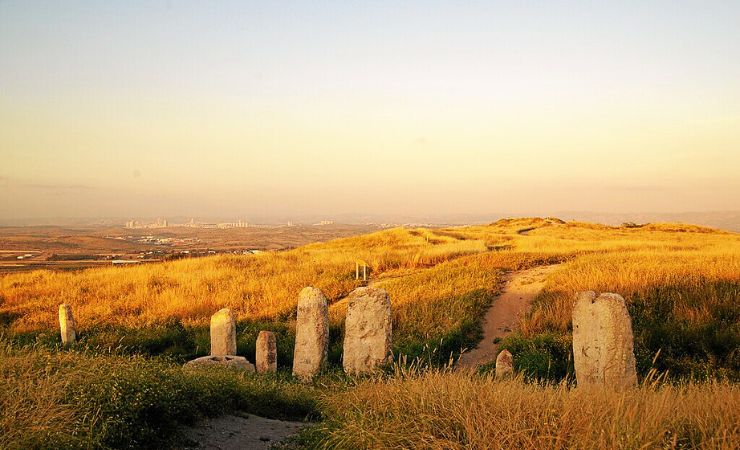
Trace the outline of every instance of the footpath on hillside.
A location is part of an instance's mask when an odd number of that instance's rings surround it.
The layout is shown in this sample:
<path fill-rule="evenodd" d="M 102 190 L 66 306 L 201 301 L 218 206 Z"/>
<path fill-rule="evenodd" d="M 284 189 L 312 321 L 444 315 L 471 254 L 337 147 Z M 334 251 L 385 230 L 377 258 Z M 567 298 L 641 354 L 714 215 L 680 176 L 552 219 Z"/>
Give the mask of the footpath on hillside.
<path fill-rule="evenodd" d="M 466 352 L 460 357 L 459 367 L 473 367 L 495 361 L 498 351 L 498 341 L 512 332 L 516 325 L 520 316 L 528 311 L 532 301 L 542 290 L 547 278 L 559 265 L 548 265 L 511 273 L 501 294 L 495 298 L 492 305 L 487 312 L 483 320 L 483 332 L 484 336 L 477 347 Z"/>

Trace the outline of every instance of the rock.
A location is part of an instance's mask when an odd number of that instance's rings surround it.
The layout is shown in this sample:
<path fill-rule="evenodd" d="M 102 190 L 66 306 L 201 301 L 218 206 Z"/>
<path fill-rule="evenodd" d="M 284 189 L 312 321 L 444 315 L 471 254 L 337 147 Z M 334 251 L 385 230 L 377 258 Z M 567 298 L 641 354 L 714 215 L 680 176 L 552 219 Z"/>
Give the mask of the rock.
<path fill-rule="evenodd" d="M 65 345 L 76 343 L 76 327 L 71 307 L 67 304 L 59 304 L 59 319 L 62 343 Z"/>
<path fill-rule="evenodd" d="M 624 300 L 620 295 L 612 293 L 603 293 L 599 296 L 593 291 L 577 293 L 573 309 L 573 342 L 574 362 L 577 382 L 579 386 L 596 385 L 627 387 L 637 385 L 636 366 L 633 348 L 633 335 L 630 317 Z"/>
<path fill-rule="evenodd" d="M 276 338 L 273 332 L 267 331 L 261 331 L 258 336 L 256 343 L 256 356 L 255 361 L 256 369 L 258 373 L 277 372 L 277 357 Z"/>
<path fill-rule="evenodd" d="M 496 360 L 495 373 L 495 378 L 498 380 L 508 379 L 512 378 L 514 373 L 513 366 L 513 357 L 511 353 L 507 350 L 502 350 L 498 355 Z"/>
<path fill-rule="evenodd" d="M 234 317 L 230 309 L 225 308 L 220 310 L 211 317 L 210 326 L 211 356 L 215 356 L 236 355 L 237 351 L 236 340 L 236 326 Z"/>
<path fill-rule="evenodd" d="M 327 299 L 320 290 L 312 287 L 306 287 L 300 293 L 297 307 L 296 334 L 293 368 L 293 375 L 304 381 L 309 381 L 316 375 L 326 362 L 328 354 L 329 332 L 328 309 Z"/>
<path fill-rule="evenodd" d="M 211 355 L 197 358 L 186 363 L 184 367 L 191 368 L 213 366 L 219 366 L 237 369 L 252 373 L 255 372 L 255 367 L 246 358 L 238 356 L 217 356 Z"/>
<path fill-rule="evenodd" d="M 375 370 L 378 366 L 388 362 L 391 354 L 392 325 L 391 310 L 391 304 L 388 293 L 384 289 L 368 287 L 361 287 L 353 291 L 348 297 L 348 304 L 345 325 L 345 332 L 343 354 L 343 366 L 346 373 L 351 374 L 369 373 Z"/>

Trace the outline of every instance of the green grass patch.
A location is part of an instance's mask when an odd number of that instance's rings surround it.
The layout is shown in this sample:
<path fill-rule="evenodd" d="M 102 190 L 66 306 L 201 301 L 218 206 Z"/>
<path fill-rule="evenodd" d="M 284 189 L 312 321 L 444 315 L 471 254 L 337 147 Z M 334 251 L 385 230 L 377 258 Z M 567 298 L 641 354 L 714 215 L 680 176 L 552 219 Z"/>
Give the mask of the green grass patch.
<path fill-rule="evenodd" d="M 288 375 L 260 376 L 220 368 L 186 369 L 164 358 L 147 358 L 139 356 L 104 355 L 87 352 L 52 352 L 42 349 L 15 349 L 3 344 L 0 358 L 0 448 L 48 448 L 53 441 L 55 448 L 132 448 L 170 446 L 179 426 L 193 423 L 201 417 L 218 415 L 233 411 L 241 411 L 271 418 L 298 420 L 318 417 L 319 413 L 313 388 L 296 383 Z"/>

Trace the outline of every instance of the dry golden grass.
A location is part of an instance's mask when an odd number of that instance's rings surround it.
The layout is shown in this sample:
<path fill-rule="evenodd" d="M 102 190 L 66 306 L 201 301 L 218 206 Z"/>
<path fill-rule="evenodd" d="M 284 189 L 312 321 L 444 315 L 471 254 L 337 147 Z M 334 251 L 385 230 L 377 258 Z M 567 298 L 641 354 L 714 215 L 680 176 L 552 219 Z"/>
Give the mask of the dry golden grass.
<path fill-rule="evenodd" d="M 47 375 L 42 361 L 27 355 L 20 356 L 4 349 L 0 349 L 0 423 L 0 449 L 19 448 L 33 448 L 35 441 L 59 442 L 67 439 L 69 434 L 65 429 L 74 422 L 75 410 L 64 401 L 64 381 Z"/>
<path fill-rule="evenodd" d="M 685 292 L 698 292 L 720 282 L 738 285 L 740 281 L 740 246 L 734 248 L 720 249 L 672 251 L 641 250 L 616 252 L 604 254 L 585 255 L 567 264 L 550 278 L 543 293 L 539 298 L 530 316 L 522 322 L 521 329 L 527 334 L 546 330 L 569 331 L 572 312 L 573 293 L 590 289 L 599 292 L 618 292 L 629 301 L 634 297 L 647 295 L 651 290 L 668 287 L 680 287 Z M 708 292 L 697 305 L 695 299 L 680 303 L 677 307 L 679 317 L 697 321 L 706 319 L 717 299 Z"/>
<path fill-rule="evenodd" d="M 311 285 L 321 289 L 330 300 L 337 300 L 359 285 L 354 279 L 354 262 L 358 257 L 367 260 L 375 272 L 426 267 L 464 255 L 485 251 L 486 247 L 480 240 L 448 240 L 430 243 L 418 232 L 395 229 L 323 244 L 310 245 L 288 252 L 263 254 L 252 256 L 222 256 L 132 267 L 95 269 L 72 273 L 38 271 L 0 277 L 0 312 L 19 317 L 13 323 L 12 331 L 25 331 L 56 327 L 55 305 L 65 302 L 71 304 L 81 329 L 97 324 L 137 327 L 149 326 L 177 319 L 186 324 L 206 324 L 211 314 L 221 308 L 230 306 L 240 320 L 266 318 L 293 311 L 301 288 Z"/>
<path fill-rule="evenodd" d="M 460 319 L 454 300 L 474 292 L 495 292 L 500 286 L 500 272 L 549 261 L 577 258 L 554 276 L 544 297 L 522 328 L 529 333 L 553 328 L 564 332 L 570 319 L 570 299 L 575 290 L 592 289 L 619 292 L 626 296 L 647 287 L 687 280 L 697 283 L 716 280 L 739 282 L 740 236 L 691 226 L 652 225 L 641 228 L 619 228 L 588 224 L 564 223 L 556 219 L 511 219 L 488 226 L 459 227 L 441 230 L 417 229 L 395 229 L 305 246 L 292 251 L 251 256 L 223 256 L 121 268 L 92 269 L 73 273 L 39 271 L 0 277 L 0 313 L 12 318 L 11 331 L 18 332 L 56 328 L 56 305 L 70 302 L 82 331 L 95 324 L 132 327 L 145 327 L 177 320 L 186 325 L 205 325 L 213 312 L 225 306 L 233 309 L 240 320 L 283 317 L 293 312 L 298 292 L 309 284 L 322 290 L 335 303 L 360 284 L 353 279 L 355 258 L 370 262 L 373 280 L 390 291 L 396 310 L 395 320 L 420 329 L 418 335 L 429 335 Z M 342 303 L 333 307 L 335 317 L 341 317 Z"/>
<path fill-rule="evenodd" d="M 624 392 L 605 390 L 570 389 L 564 386 L 550 387 L 523 384 L 519 381 L 502 382 L 468 373 L 433 371 L 364 382 L 353 389 L 326 398 L 331 420 L 325 425 L 326 435 L 322 445 L 327 448 L 352 449 L 595 449 L 682 448 L 737 449 L 740 441 L 740 387 L 718 383 L 646 386 Z"/>

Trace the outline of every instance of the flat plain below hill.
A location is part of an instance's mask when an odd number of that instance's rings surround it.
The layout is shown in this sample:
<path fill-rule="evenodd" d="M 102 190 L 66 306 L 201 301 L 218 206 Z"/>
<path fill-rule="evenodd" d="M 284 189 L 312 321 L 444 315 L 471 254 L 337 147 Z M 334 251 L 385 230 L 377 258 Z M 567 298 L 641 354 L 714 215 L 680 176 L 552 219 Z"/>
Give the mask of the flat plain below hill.
<path fill-rule="evenodd" d="M 74 270 L 111 265 L 112 260 L 126 260 L 133 263 L 154 262 L 176 258 L 203 256 L 226 253 L 241 253 L 255 250 L 264 251 L 280 251 L 314 243 L 376 231 L 380 227 L 373 225 L 353 225 L 332 224 L 317 226 L 256 227 L 221 229 L 178 227 L 139 229 L 103 226 L 71 227 L 40 226 L 18 227 L 0 227 L 0 273 L 27 271 L 39 269 L 56 270 Z"/>

